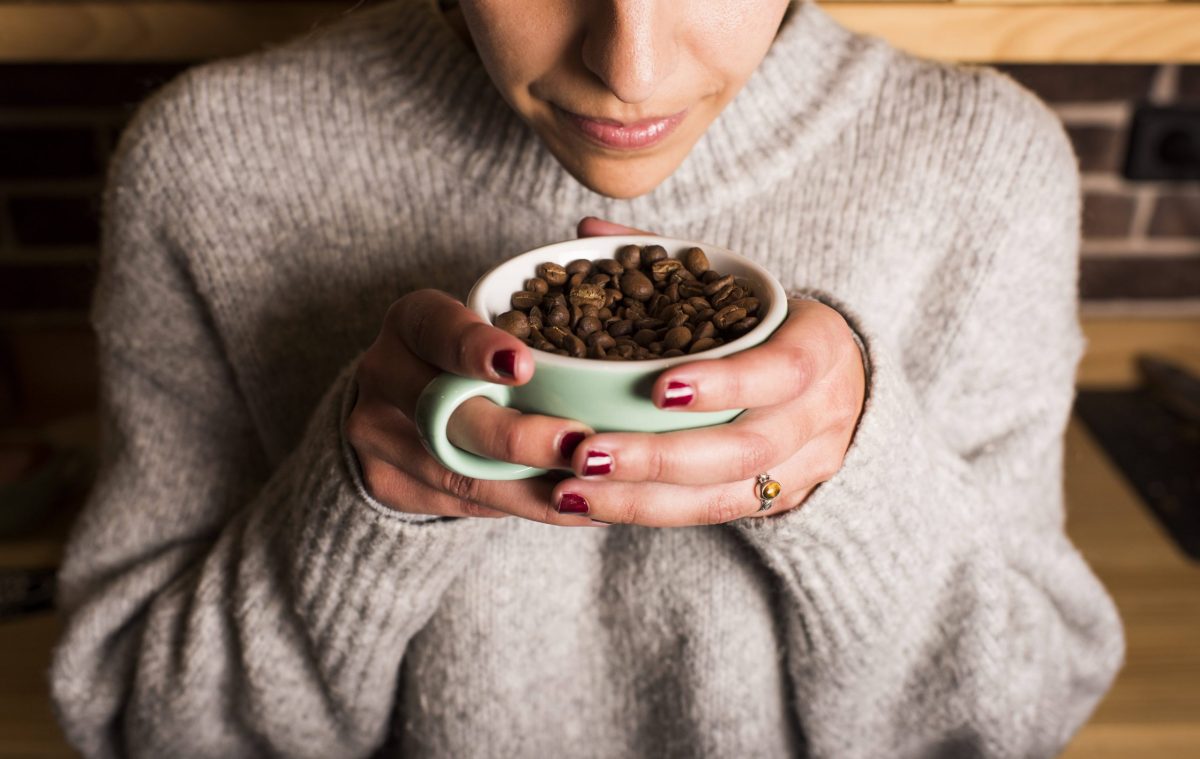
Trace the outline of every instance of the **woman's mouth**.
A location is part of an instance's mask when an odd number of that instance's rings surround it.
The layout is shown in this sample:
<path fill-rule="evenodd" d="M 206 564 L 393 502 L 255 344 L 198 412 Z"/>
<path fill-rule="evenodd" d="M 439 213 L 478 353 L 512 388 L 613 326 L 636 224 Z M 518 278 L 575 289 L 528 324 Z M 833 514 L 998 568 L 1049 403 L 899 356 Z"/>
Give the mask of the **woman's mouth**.
<path fill-rule="evenodd" d="M 670 116 L 652 118 L 629 124 L 622 124 L 614 120 L 593 118 L 574 113 L 554 106 L 555 112 L 580 132 L 584 138 L 603 147 L 619 150 L 636 150 L 648 148 L 662 141 L 683 121 L 687 114 L 686 109 Z"/>

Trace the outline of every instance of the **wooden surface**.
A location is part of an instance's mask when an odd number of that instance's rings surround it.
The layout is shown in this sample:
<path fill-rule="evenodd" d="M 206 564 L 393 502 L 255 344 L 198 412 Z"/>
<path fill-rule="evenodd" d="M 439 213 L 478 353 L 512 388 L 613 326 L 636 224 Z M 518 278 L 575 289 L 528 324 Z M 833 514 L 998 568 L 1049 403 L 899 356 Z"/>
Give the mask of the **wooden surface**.
<path fill-rule="evenodd" d="M 1200 563 L 1193 562 L 1177 550 L 1128 485 L 1111 466 L 1078 422 L 1068 432 L 1067 490 L 1069 506 L 1068 532 L 1117 603 L 1126 628 L 1127 650 L 1126 663 L 1113 688 L 1065 754 L 1070 759 L 1127 759 L 1133 757 L 1193 759 L 1200 756 Z"/>
<path fill-rule="evenodd" d="M 1159 319 L 1155 318 L 1134 319 L 1128 318 L 1084 318 L 1083 327 L 1088 346 L 1079 368 L 1078 381 L 1079 386 L 1098 387 L 1129 386 L 1137 383 L 1134 359 L 1138 353 L 1150 353 L 1178 363 L 1200 376 L 1200 319 L 1190 318 Z"/>
<path fill-rule="evenodd" d="M 1078 424 L 1073 422 L 1067 437 L 1067 490 L 1070 509 L 1068 532 L 1117 602 L 1126 627 L 1128 650 L 1126 664 L 1114 687 L 1064 755 L 1069 759 L 1126 759 L 1137 756 L 1158 759 L 1193 759 L 1200 756 L 1200 564 L 1188 562 L 1174 547 Z M 0 624 L 0 756 L 71 757 L 52 719 L 44 675 L 58 624 L 54 616 L 43 614 Z M 57 558 L 58 542 L 52 529 L 41 541 L 22 547 L 0 544 L 0 566 Z"/>
<path fill-rule="evenodd" d="M 964 61 L 1113 62 L 1200 62 L 1200 2 L 1082 2 L 1071 0 L 1046 4 L 1023 1 L 968 2 L 825 2 L 826 10 L 847 27 L 889 39 L 896 45 L 925 56 Z M 325 0 L 321 2 L 214 2 L 154 0 L 96 1 L 64 0 L 33 2 L 0 1 L 0 61 L 112 61 L 195 60 L 232 55 L 289 38 L 331 21 L 356 4 L 351 0 Z"/>

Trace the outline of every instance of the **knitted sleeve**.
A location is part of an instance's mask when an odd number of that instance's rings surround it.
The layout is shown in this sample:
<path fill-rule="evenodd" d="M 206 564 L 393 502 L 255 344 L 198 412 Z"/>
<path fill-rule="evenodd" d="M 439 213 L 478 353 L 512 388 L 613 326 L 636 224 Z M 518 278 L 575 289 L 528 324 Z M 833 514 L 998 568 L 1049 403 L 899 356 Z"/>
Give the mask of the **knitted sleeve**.
<path fill-rule="evenodd" d="M 175 176 L 164 169 L 163 152 L 171 150 L 172 124 L 158 106 L 143 110 L 124 136 L 110 172 L 105 198 L 103 255 L 93 314 L 100 347 L 102 378 L 102 460 L 96 485 L 72 536 L 60 576 L 60 605 L 66 620 L 51 671 L 54 704 L 69 740 L 86 756 L 258 756 L 319 757 L 365 755 L 384 740 L 402 656 L 408 641 L 432 615 L 441 596 L 495 521 L 464 519 L 408 520 L 365 499 L 341 440 L 341 428 L 353 398 L 353 364 L 345 368 L 310 416 L 305 436 L 281 464 L 271 472 L 230 367 L 171 233 L 171 216 L 188 212 L 172 203 Z"/>
<path fill-rule="evenodd" d="M 970 234 L 944 265 L 983 262 L 968 288 L 942 289 L 922 310 L 940 323 L 938 346 L 888 343 L 886 325 L 874 324 L 829 292 L 820 298 L 841 310 L 861 337 L 869 357 L 868 401 L 840 473 L 817 488 L 801 508 L 771 518 L 741 520 L 731 526 L 755 549 L 778 582 L 794 705 L 813 757 L 1054 756 L 1080 727 L 1111 682 L 1124 654 L 1121 627 L 1112 602 L 1064 533 L 1062 495 L 1063 433 L 1073 398 L 1074 371 L 1083 346 L 1075 312 L 1079 209 L 1077 164 L 1060 127 L 1046 114 L 1035 140 L 983 165 L 1012 168 L 1014 177 L 977 177 L 976 216 L 965 220 Z M 931 376 L 909 376 L 904 351 L 937 351 Z"/>

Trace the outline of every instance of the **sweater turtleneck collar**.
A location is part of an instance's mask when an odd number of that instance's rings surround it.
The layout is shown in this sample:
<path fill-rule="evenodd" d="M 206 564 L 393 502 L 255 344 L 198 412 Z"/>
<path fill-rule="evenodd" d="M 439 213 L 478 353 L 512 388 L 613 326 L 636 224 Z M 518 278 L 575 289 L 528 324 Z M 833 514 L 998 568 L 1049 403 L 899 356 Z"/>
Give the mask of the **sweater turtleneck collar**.
<path fill-rule="evenodd" d="M 523 122 L 497 91 L 478 57 L 451 29 L 434 0 L 399 0 L 367 14 L 383 33 L 382 49 L 369 52 L 364 64 L 386 119 L 390 115 L 415 148 L 424 147 L 453 165 L 453 173 L 547 216 L 594 214 L 635 225 L 669 220 L 678 223 L 719 212 L 735 202 L 766 190 L 779 178 L 793 174 L 802 163 L 835 135 L 874 92 L 891 51 L 883 42 L 846 31 L 810 0 L 792 7 L 760 66 L 707 130 L 673 174 L 651 192 L 626 201 L 594 193 L 565 170 L 532 129 Z"/>

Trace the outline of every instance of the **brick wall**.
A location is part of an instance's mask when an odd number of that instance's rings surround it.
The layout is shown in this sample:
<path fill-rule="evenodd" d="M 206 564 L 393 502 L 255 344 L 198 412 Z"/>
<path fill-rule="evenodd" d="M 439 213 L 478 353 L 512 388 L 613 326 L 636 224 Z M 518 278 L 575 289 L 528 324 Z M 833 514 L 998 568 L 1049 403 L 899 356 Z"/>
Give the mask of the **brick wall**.
<path fill-rule="evenodd" d="M 1055 109 L 1068 130 L 1080 162 L 1085 201 L 1081 285 L 1085 313 L 1126 314 L 1200 314 L 1200 182 L 1155 182 L 1126 180 L 1122 175 L 1132 113 L 1139 104 L 1200 106 L 1200 66 L 1152 65 L 1024 65 L 1000 67 L 1035 91 Z"/>
<path fill-rule="evenodd" d="M 51 415 L 87 410 L 94 401 L 94 350 L 87 326 L 86 312 L 95 275 L 98 200 L 108 154 L 136 104 L 187 64 L 0 64 L 0 423 L 18 418 L 31 423 Z M 1137 102 L 1200 102 L 1200 66 L 1021 66 L 1002 67 L 1052 104 L 1067 125 L 1081 161 L 1086 198 L 1085 231 L 1081 284 L 1087 310 L 1123 313 L 1200 311 L 1200 190 L 1199 184 L 1133 183 L 1120 178 L 1130 113 Z"/>
<path fill-rule="evenodd" d="M 189 64 L 0 64 L 0 422 L 36 423 L 55 416 L 87 411 L 95 402 L 94 345 L 85 319 L 96 272 L 99 201 L 108 155 L 138 102 Z"/>

